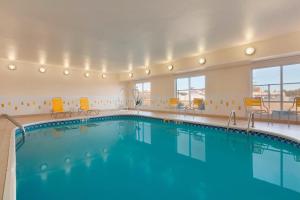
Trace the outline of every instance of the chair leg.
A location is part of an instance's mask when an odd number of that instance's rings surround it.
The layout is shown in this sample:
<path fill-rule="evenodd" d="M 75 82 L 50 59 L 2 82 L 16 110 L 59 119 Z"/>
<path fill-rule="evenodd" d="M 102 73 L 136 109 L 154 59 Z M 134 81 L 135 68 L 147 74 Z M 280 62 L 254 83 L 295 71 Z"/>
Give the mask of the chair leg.
<path fill-rule="evenodd" d="M 288 111 L 288 128 L 290 125 L 290 111 Z"/>

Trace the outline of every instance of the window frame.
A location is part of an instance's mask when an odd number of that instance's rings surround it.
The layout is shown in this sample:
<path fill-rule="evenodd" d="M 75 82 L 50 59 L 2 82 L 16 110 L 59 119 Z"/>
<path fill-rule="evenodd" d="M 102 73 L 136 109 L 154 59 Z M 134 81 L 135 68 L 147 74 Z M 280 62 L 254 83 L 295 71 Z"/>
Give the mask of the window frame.
<path fill-rule="evenodd" d="M 139 81 L 141 82 L 136 82 L 134 86 L 139 92 L 140 97 L 142 97 L 144 103 L 145 101 L 145 94 L 148 93 L 149 93 L 149 99 L 146 100 L 149 100 L 149 104 L 145 105 L 147 104 L 143 104 L 143 106 L 150 106 L 151 104 L 151 94 L 152 86 L 151 81 Z M 150 86 L 150 90 L 149 92 L 145 91 L 144 86 L 145 84 L 149 84 Z M 142 91 L 139 91 L 137 87 L 138 84 L 141 84 L 142 86 Z"/>
<path fill-rule="evenodd" d="M 285 85 L 300 84 L 300 82 L 287 82 L 285 83 L 283 78 L 284 76 L 284 67 L 287 67 L 293 65 L 300 65 L 300 63 L 294 63 L 282 64 L 281 62 L 281 64 L 269 66 L 252 67 L 251 70 L 250 76 L 251 84 L 251 96 L 254 97 L 254 94 L 253 96 L 255 86 L 267 86 L 268 88 L 268 101 L 265 101 L 266 104 L 268 108 L 272 111 L 270 108 L 270 104 L 273 103 L 279 103 L 280 105 L 279 109 L 277 110 L 284 111 L 285 111 L 284 106 L 285 103 L 293 103 L 293 100 L 289 101 L 285 101 L 284 98 L 284 87 Z M 253 72 L 255 70 L 262 69 L 266 69 L 271 68 L 274 67 L 279 67 L 280 71 L 279 83 L 261 84 L 254 84 L 253 81 L 254 81 Z M 270 90 L 270 86 L 279 86 L 280 90 L 280 100 L 278 101 L 270 101 L 270 95 L 271 97 Z"/>
<path fill-rule="evenodd" d="M 204 77 L 204 91 L 205 89 L 204 99 L 205 101 L 206 95 L 206 75 L 202 74 L 198 74 L 200 75 L 188 75 L 180 76 L 176 77 L 174 81 L 175 83 L 174 92 L 176 97 L 179 98 L 178 91 L 187 91 L 188 93 L 188 97 L 189 101 L 188 105 L 191 106 L 192 104 L 191 94 L 190 90 L 191 91 L 201 90 L 203 88 L 195 89 L 191 89 L 191 78 L 198 77 Z M 183 79 L 186 78 L 188 79 L 188 89 L 184 90 L 177 90 L 177 80 L 179 79 Z"/>

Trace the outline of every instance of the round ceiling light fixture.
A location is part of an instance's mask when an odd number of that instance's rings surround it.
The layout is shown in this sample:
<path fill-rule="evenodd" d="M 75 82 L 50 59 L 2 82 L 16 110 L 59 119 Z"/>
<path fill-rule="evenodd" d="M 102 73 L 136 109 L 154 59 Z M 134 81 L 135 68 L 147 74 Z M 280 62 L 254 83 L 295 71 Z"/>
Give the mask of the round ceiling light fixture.
<path fill-rule="evenodd" d="M 131 78 L 133 77 L 133 73 L 131 71 L 129 74 L 130 79 Z"/>
<path fill-rule="evenodd" d="M 16 70 L 17 69 L 16 65 L 12 64 L 9 64 L 8 67 L 9 70 Z"/>
<path fill-rule="evenodd" d="M 68 76 L 70 73 L 71 72 L 67 69 L 66 68 L 63 72 L 64 75 Z"/>
<path fill-rule="evenodd" d="M 199 64 L 204 65 L 206 62 L 206 58 L 202 57 L 198 60 Z"/>
<path fill-rule="evenodd" d="M 168 70 L 171 71 L 175 68 L 174 67 L 173 65 L 168 65 Z"/>
<path fill-rule="evenodd" d="M 83 75 L 87 78 L 90 77 L 90 73 L 88 72 L 87 72 Z"/>
<path fill-rule="evenodd" d="M 102 74 L 101 78 L 102 77 L 104 79 L 108 78 L 107 77 L 107 75 L 106 74 Z"/>
<path fill-rule="evenodd" d="M 39 68 L 39 71 L 40 73 L 44 73 L 48 70 L 46 68 L 42 66 L 42 67 Z"/>
<path fill-rule="evenodd" d="M 146 69 L 145 71 L 147 75 L 150 75 L 151 74 L 151 70 L 150 69 Z"/>
<path fill-rule="evenodd" d="M 247 56 L 250 56 L 255 54 L 256 50 L 254 47 L 247 47 L 244 51 Z"/>

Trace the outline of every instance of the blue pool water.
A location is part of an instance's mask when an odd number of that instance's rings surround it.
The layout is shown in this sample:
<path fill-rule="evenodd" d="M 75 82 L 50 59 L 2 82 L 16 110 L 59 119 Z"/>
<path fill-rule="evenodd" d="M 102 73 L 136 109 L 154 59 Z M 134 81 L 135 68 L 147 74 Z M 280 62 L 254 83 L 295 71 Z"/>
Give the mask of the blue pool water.
<path fill-rule="evenodd" d="M 226 199 L 230 200 L 239 199 L 287 200 L 300 199 L 300 151 L 298 147 L 268 138 L 224 131 L 219 129 L 171 123 L 165 123 L 159 120 L 144 118 L 121 117 L 121 118 L 83 124 L 72 124 L 29 131 L 24 144 L 17 150 L 17 200 L 92 200 L 97 199 L 118 200 L 122 199 L 135 200 L 157 200 L 161 199 L 184 200 L 213 200 Z"/>

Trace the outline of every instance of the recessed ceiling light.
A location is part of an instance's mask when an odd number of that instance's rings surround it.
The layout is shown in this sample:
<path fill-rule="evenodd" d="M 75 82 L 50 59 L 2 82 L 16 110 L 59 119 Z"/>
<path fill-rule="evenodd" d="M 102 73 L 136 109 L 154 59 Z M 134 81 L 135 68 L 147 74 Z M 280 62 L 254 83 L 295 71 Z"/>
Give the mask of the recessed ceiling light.
<path fill-rule="evenodd" d="M 106 74 L 102 74 L 102 78 L 104 79 L 108 77 L 107 76 Z"/>
<path fill-rule="evenodd" d="M 87 72 L 83 75 L 87 78 L 90 77 L 90 73 L 88 72 Z"/>
<path fill-rule="evenodd" d="M 150 69 L 146 69 L 146 71 L 145 71 L 147 75 L 150 75 L 151 74 L 151 70 Z"/>
<path fill-rule="evenodd" d="M 171 71 L 173 70 L 174 66 L 172 65 L 168 65 L 168 70 Z"/>
<path fill-rule="evenodd" d="M 40 73 L 45 73 L 46 72 L 46 68 L 44 67 L 40 67 L 39 70 Z"/>
<path fill-rule="evenodd" d="M 17 69 L 16 65 L 12 64 L 9 64 L 8 67 L 9 70 L 16 70 Z"/>
<path fill-rule="evenodd" d="M 199 64 L 204 65 L 206 62 L 206 58 L 202 57 L 198 60 Z"/>
<path fill-rule="evenodd" d="M 129 74 L 130 79 L 131 78 L 133 77 L 133 73 L 131 71 Z"/>
<path fill-rule="evenodd" d="M 70 73 L 71 72 L 67 69 L 66 68 L 63 72 L 64 75 L 68 76 Z"/>
<path fill-rule="evenodd" d="M 257 50 L 253 47 L 247 47 L 245 50 L 245 54 L 249 56 L 254 55 L 256 51 Z"/>

